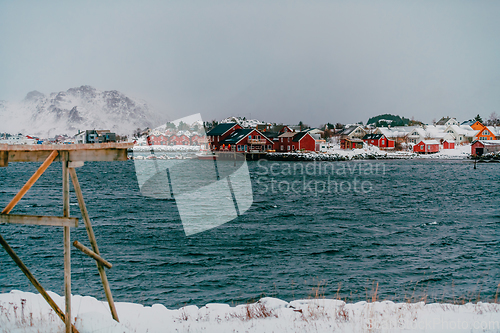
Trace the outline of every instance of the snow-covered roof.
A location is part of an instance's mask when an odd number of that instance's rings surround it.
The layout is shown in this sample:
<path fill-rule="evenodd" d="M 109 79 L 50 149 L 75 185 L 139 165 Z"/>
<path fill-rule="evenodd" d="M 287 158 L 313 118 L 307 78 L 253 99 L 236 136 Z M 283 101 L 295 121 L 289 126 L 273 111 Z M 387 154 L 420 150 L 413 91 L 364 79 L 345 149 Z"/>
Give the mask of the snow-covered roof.
<path fill-rule="evenodd" d="M 424 140 L 420 141 L 427 145 L 428 144 L 438 144 L 439 146 L 439 142 L 435 140 Z"/>
<path fill-rule="evenodd" d="M 459 135 L 463 135 L 467 137 L 472 137 L 476 135 L 478 131 L 477 131 L 473 129 L 468 125 L 451 125 L 444 131 L 448 132 L 450 130 Z"/>
<path fill-rule="evenodd" d="M 476 140 L 475 142 L 479 141 L 480 142 L 485 145 L 500 145 L 500 140 Z"/>
<path fill-rule="evenodd" d="M 403 137 L 411 133 L 411 131 L 416 127 L 401 126 L 397 126 L 399 127 L 390 127 L 392 128 L 381 127 L 377 128 L 376 132 L 382 134 L 383 134 L 388 138 Z"/>
<path fill-rule="evenodd" d="M 496 137 L 500 136 L 500 127 L 494 126 L 489 126 L 487 127 Z"/>
<path fill-rule="evenodd" d="M 416 127 L 410 132 L 409 136 L 418 136 L 425 137 L 426 135 L 426 134 L 425 130 L 421 127 Z"/>

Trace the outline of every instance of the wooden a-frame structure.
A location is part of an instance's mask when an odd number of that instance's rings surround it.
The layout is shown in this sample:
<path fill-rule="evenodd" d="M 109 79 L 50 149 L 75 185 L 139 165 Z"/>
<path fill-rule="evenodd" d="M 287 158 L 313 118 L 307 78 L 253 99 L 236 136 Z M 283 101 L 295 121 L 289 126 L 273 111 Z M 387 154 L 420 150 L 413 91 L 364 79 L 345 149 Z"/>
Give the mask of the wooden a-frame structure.
<path fill-rule="evenodd" d="M 70 228 L 78 226 L 78 219 L 70 216 L 69 178 L 71 178 L 92 249 L 87 248 L 78 241 L 73 242 L 74 246 L 95 260 L 112 316 L 118 322 L 118 317 L 104 267 L 112 268 L 111 264 L 101 257 L 78 180 L 75 168 L 83 166 L 85 161 L 123 161 L 127 159 L 127 149 L 132 147 L 133 143 L 104 143 L 100 144 L 41 145 L 12 145 L 0 144 L 0 167 L 7 167 L 10 162 L 43 162 L 42 164 L 0 214 L 0 224 L 7 223 L 56 226 L 63 227 L 64 259 L 65 313 L 60 309 L 14 251 L 0 234 L 0 243 L 13 260 L 65 324 L 67 333 L 78 332 L 71 322 L 71 253 Z M 62 168 L 63 216 L 49 216 L 15 215 L 9 213 L 51 164 L 56 161 L 61 161 Z"/>

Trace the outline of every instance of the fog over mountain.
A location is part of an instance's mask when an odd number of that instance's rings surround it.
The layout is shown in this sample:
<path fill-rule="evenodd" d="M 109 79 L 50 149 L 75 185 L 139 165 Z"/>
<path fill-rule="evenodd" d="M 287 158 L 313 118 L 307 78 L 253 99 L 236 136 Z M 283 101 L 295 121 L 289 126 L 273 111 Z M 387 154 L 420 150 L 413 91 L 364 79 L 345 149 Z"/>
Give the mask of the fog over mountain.
<path fill-rule="evenodd" d="M 154 127 L 160 123 L 160 117 L 152 111 L 145 101 L 131 98 L 115 90 L 107 91 L 100 91 L 88 85 L 84 85 L 76 88 L 71 88 L 66 91 L 54 92 L 46 95 L 38 91 L 30 91 L 21 102 L 12 102 L 0 101 L 0 132 L 19 133 L 47 137 L 62 134 L 74 135 L 78 130 L 93 129 L 108 129 L 119 134 L 130 134 L 137 128 Z"/>

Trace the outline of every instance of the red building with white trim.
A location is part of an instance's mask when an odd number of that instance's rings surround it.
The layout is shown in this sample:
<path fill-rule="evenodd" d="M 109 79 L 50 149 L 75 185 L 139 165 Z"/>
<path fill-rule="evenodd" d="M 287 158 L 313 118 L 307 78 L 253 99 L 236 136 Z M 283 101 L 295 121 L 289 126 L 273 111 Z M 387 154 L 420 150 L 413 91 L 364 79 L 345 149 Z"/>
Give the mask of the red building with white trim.
<path fill-rule="evenodd" d="M 456 142 L 452 141 L 445 140 L 443 143 L 443 149 L 455 149 L 455 143 Z"/>
<path fill-rule="evenodd" d="M 222 141 L 220 141 L 220 145 L 219 150 L 229 150 L 239 152 L 262 152 L 272 149 L 273 141 L 268 138 L 259 131 L 255 129 L 239 129 L 234 131 L 231 135 Z"/>
<path fill-rule="evenodd" d="M 382 149 L 394 149 L 395 147 L 395 142 L 394 140 L 390 140 L 383 134 L 366 134 L 362 139 L 364 143 L 366 143 L 370 145 L 376 146 Z"/>
<path fill-rule="evenodd" d="M 156 136 L 155 135 L 151 135 L 147 138 L 149 146 L 150 145 L 168 145 L 169 139 L 169 137 L 165 135 L 161 134 Z"/>
<path fill-rule="evenodd" d="M 236 123 L 223 123 L 218 125 L 211 130 L 207 133 L 206 133 L 209 145 L 212 150 L 219 150 L 222 145 L 221 141 L 223 141 L 236 131 L 242 129 L 240 125 Z"/>
<path fill-rule="evenodd" d="M 492 153 L 496 153 L 500 152 L 500 140 L 476 140 L 472 142 L 471 147 L 471 155 L 474 156 L 481 156 L 485 154 Z"/>
<path fill-rule="evenodd" d="M 308 132 L 299 132 L 293 137 L 292 142 L 293 144 L 297 145 L 297 150 L 315 151 L 316 149 L 316 141 L 312 135 Z"/>
<path fill-rule="evenodd" d="M 439 152 L 439 142 L 435 140 L 422 140 L 413 146 L 413 152 L 418 153 L 425 153 L 423 154 L 431 153 L 435 153 Z"/>

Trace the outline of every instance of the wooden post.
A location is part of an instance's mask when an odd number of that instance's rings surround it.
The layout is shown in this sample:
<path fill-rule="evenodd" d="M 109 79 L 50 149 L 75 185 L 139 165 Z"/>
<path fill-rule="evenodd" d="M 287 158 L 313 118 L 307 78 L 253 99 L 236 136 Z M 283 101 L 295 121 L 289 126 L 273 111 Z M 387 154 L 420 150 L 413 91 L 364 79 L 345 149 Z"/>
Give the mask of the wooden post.
<path fill-rule="evenodd" d="M 22 198 L 26 193 L 33 185 L 50 165 L 55 158 L 57 157 L 58 153 L 57 151 L 52 151 L 52 153 L 50 154 L 39 168 L 31 177 L 27 182 L 11 201 L 4 209 L 2 212 L 4 214 L 8 214 Z"/>
<path fill-rule="evenodd" d="M 70 231 L 70 227 L 65 226 L 63 227 L 64 249 L 64 275 L 65 297 L 65 309 L 66 311 L 65 315 L 66 333 L 71 333 L 71 269 L 71 250 Z M 68 160 L 68 151 L 64 152 L 61 152 L 62 156 L 62 176 L 63 198 L 63 217 L 69 217 L 70 212 L 69 183 Z"/>
<path fill-rule="evenodd" d="M 78 201 L 82 216 L 93 251 L 98 255 L 100 254 L 92 227 L 85 204 L 83 196 L 76 172 L 74 168 L 70 168 L 69 171 L 73 184 L 74 188 Z M 119 320 L 116 309 L 114 303 L 111 291 L 103 265 L 96 260 L 96 263 L 101 279 L 105 293 L 110 309 L 112 315 L 115 320 L 119 323 Z"/>
<path fill-rule="evenodd" d="M 0 151 L 0 167 L 7 167 L 8 165 L 8 151 Z"/>
<path fill-rule="evenodd" d="M 33 275 L 27 267 L 17 255 L 14 250 L 10 247 L 3 237 L 0 234 L 0 242 L 3 247 L 16 264 L 26 276 L 28 279 L 48 303 L 54 311 L 61 319 L 65 323 L 65 316 L 63 312 L 57 305 L 39 282 Z M 79 333 L 74 326 L 73 325 L 73 333 Z"/>

